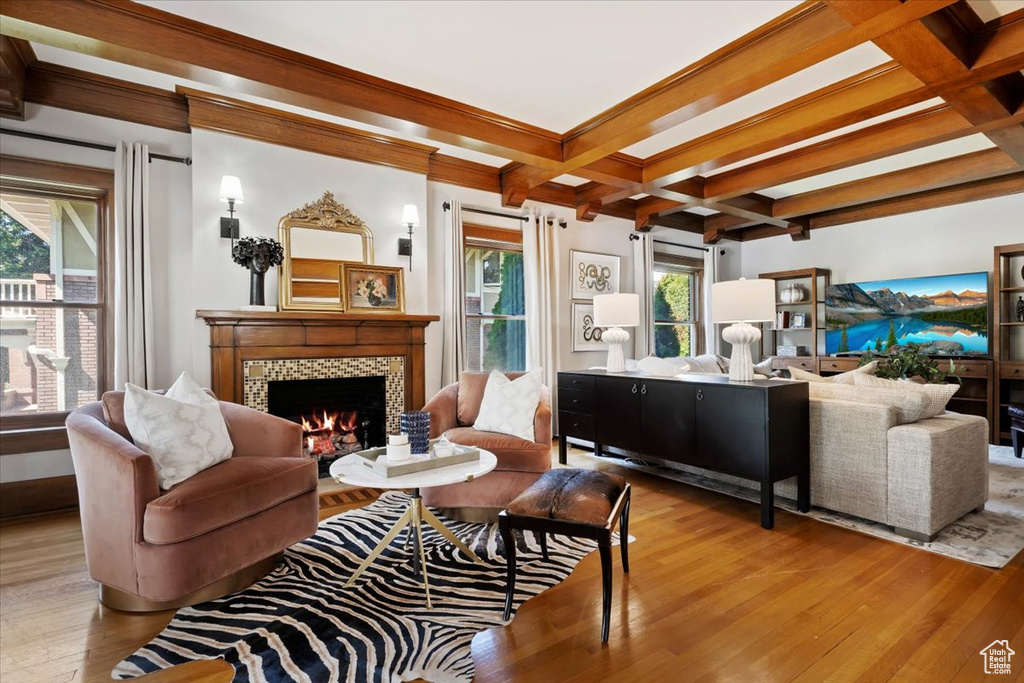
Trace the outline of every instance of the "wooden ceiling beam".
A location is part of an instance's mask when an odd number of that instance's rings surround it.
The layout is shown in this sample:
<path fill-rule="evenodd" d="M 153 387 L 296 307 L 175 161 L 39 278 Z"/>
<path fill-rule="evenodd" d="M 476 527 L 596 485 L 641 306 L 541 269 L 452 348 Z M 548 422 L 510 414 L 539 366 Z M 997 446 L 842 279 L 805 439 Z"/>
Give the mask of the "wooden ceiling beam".
<path fill-rule="evenodd" d="M 852 27 L 830 8 L 831 2 L 806 2 L 697 62 L 650 87 L 569 131 L 564 138 L 564 163 L 556 169 L 558 173 L 567 173 L 795 73 L 862 43 L 952 4 L 953 0 L 915 0 L 898 6 L 864 3 L 878 8 L 870 22 Z"/>
<path fill-rule="evenodd" d="M 562 135 L 535 126 L 410 87 L 379 78 L 141 4 L 119 0 L 51 0 L 43 3 L 32 0 L 5 0 L 0 7 L 0 31 L 6 35 L 58 47 L 262 97 L 387 128 L 400 133 L 414 135 L 528 163 L 544 168 L 557 166 L 562 160 Z"/>
<path fill-rule="evenodd" d="M 712 176 L 705 181 L 705 195 L 710 200 L 719 201 L 800 179 L 903 152 L 974 134 L 1020 124 L 1024 119 L 1024 111 L 997 121 L 978 126 L 968 122 L 948 104 L 943 104 L 897 118 L 797 149 L 753 164 Z"/>
<path fill-rule="evenodd" d="M 23 120 L 25 116 L 24 106 L 25 102 L 26 71 L 36 62 L 36 57 L 29 43 L 23 40 L 0 35 L 0 117 Z"/>
<path fill-rule="evenodd" d="M 992 148 L 845 183 L 774 200 L 773 209 L 777 217 L 790 217 L 813 214 L 940 188 L 1010 174 L 1021 170 L 1020 166 L 998 148 Z"/>
<path fill-rule="evenodd" d="M 940 96 L 968 121 L 976 125 L 982 125 L 1014 114 L 1024 97 L 1020 91 L 994 84 L 976 82 L 965 86 L 960 80 L 966 76 L 981 50 L 960 20 L 949 13 L 940 12 L 902 26 L 875 39 L 874 43 Z M 1024 164 L 1024 127 L 1012 126 L 986 133 L 991 140 L 1020 164 Z M 866 3 L 844 0 L 833 5 L 834 9 L 854 26 L 871 16 L 865 10 Z M 1024 57 L 1024 32 L 1009 30 L 1013 50 Z M 951 81 L 959 83 L 954 86 L 945 85 Z M 982 38 L 986 44 L 990 38 Z"/>
<path fill-rule="evenodd" d="M 189 132 L 188 105 L 185 96 L 181 94 L 54 64 L 39 62 L 28 69 L 25 94 L 28 101 L 49 106 L 182 132 Z"/>
<path fill-rule="evenodd" d="M 1024 171 L 1018 171 L 1014 173 L 863 204 L 809 216 L 809 228 L 813 230 L 859 222 L 998 197 L 1024 193 Z M 757 226 L 739 232 L 740 240 L 747 241 L 783 235 L 787 232 L 773 226 Z"/>

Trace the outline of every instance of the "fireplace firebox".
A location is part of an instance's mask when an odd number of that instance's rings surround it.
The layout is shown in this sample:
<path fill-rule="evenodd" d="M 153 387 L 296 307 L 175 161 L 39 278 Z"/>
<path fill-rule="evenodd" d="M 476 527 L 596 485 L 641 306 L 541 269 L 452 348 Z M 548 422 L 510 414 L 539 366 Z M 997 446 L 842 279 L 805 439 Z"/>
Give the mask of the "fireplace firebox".
<path fill-rule="evenodd" d="M 318 460 L 320 478 L 328 476 L 331 463 L 341 456 L 385 443 L 387 415 L 386 378 L 381 376 L 267 381 L 267 407 L 269 413 L 295 422 L 303 426 L 303 455 Z"/>

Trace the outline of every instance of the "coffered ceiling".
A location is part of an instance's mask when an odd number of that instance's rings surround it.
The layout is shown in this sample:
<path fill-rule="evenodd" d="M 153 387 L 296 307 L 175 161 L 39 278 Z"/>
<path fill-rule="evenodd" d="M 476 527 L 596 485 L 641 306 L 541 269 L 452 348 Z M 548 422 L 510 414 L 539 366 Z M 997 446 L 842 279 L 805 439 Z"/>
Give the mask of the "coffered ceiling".
<path fill-rule="evenodd" d="M 425 160 L 404 162 L 436 179 L 500 192 L 511 207 L 532 199 L 575 207 L 581 221 L 605 213 L 635 220 L 638 230 L 660 225 L 701 233 L 708 242 L 784 234 L 803 240 L 816 228 L 1024 190 L 1024 3 L 1019 0 L 777 0 L 688 2 L 240 2 L 160 0 L 137 4 L 116 0 L 3 0 L 0 29 L 5 38 L 4 68 L 16 75 L 26 39 L 41 61 L 21 58 L 26 100 L 139 121 L 147 116 L 138 103 L 144 100 L 169 116 L 165 127 L 205 127 L 315 150 L 309 127 L 334 125 L 331 153 L 356 159 L 371 144 L 374 163 L 395 164 L 388 149 Z M 250 114 L 252 131 L 214 111 L 270 106 Z M 128 106 L 129 112 L 89 99 L 101 91 Z M 287 115 L 292 137 L 279 132 Z"/>

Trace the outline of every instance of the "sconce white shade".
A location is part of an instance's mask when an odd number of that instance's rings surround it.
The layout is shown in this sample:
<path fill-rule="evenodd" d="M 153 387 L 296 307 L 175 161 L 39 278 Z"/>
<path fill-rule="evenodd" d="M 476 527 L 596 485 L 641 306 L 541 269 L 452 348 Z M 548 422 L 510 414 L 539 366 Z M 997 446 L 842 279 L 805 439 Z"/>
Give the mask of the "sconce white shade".
<path fill-rule="evenodd" d="M 639 294 L 617 293 L 616 294 L 596 295 L 593 300 L 594 306 L 594 324 L 600 327 L 631 327 L 639 325 Z"/>
<path fill-rule="evenodd" d="M 408 204 L 403 206 L 402 219 L 402 224 L 407 226 L 418 227 L 419 225 L 419 219 L 417 206 L 413 204 Z"/>
<path fill-rule="evenodd" d="M 220 200 L 226 202 L 233 200 L 236 204 L 242 204 L 244 200 L 241 183 L 239 177 L 228 175 L 223 175 L 221 182 L 219 196 Z"/>
<path fill-rule="evenodd" d="M 740 280 L 712 283 L 712 312 L 713 322 L 718 323 L 752 322 L 771 321 L 775 319 L 775 284 L 774 280 L 758 279 L 749 280 L 741 278 Z"/>

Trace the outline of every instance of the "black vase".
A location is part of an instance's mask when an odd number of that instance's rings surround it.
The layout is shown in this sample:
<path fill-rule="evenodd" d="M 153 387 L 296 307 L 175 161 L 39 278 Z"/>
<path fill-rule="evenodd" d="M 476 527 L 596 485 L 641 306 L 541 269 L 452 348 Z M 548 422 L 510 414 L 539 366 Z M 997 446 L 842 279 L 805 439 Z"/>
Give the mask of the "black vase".
<path fill-rule="evenodd" d="M 250 269 L 250 305 L 257 305 L 261 306 L 265 304 L 264 285 L 265 272 L 259 272 L 254 269 Z"/>

